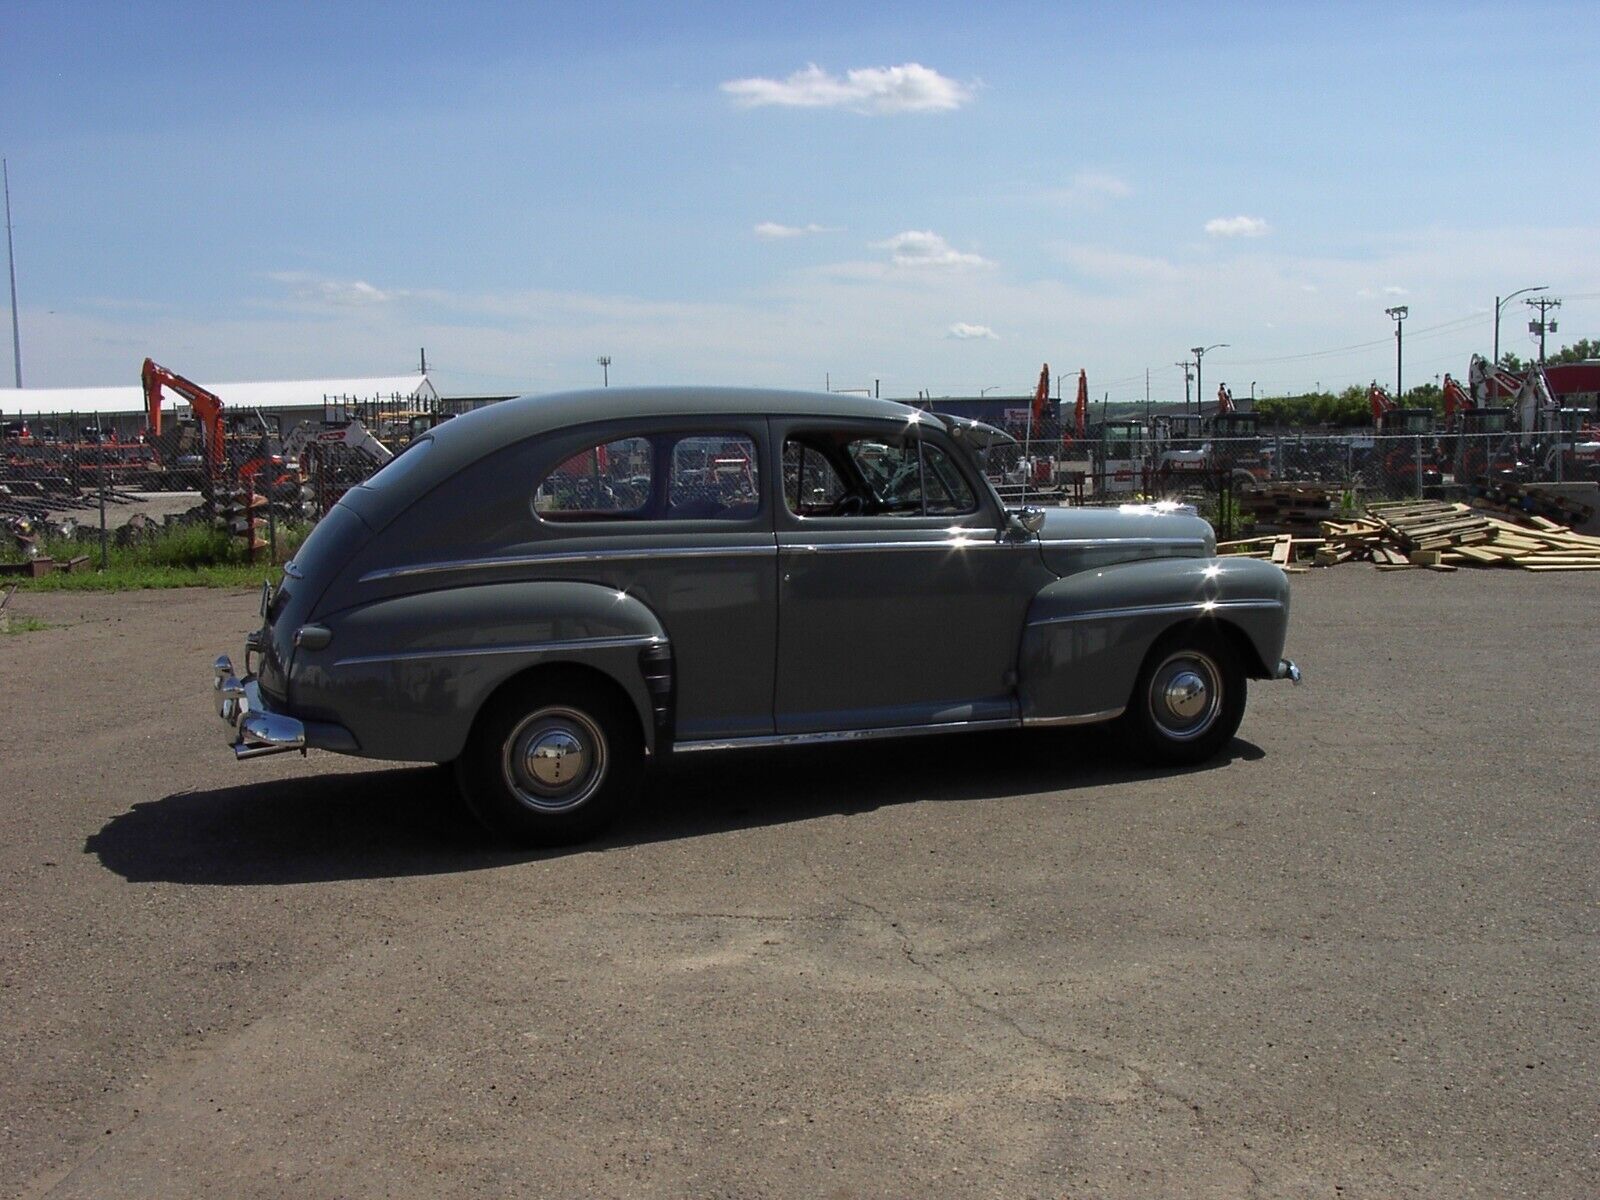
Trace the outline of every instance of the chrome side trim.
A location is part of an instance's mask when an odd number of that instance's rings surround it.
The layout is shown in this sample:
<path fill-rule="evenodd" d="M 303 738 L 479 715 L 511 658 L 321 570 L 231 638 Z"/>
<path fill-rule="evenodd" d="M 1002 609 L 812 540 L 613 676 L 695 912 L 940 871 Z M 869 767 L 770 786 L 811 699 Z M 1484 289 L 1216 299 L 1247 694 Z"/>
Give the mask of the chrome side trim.
<path fill-rule="evenodd" d="M 665 638 L 652 635 L 616 635 L 611 636 L 575 639 L 559 639 L 522 644 L 421 650 L 379 655 L 353 656 L 336 660 L 335 667 L 407 661 L 496 655 L 537 653 L 555 650 L 582 650 L 637 646 L 644 647 L 667 644 Z"/>
<path fill-rule="evenodd" d="M 743 749 L 752 749 L 822 744 L 995 729 L 1016 729 L 1019 723 L 1014 717 L 970 721 L 948 722 L 937 724 L 775 735 L 759 735 L 678 742 L 673 745 L 674 753 Z"/>
<path fill-rule="evenodd" d="M 1023 717 L 1023 727 L 1032 728 L 1081 725 L 1098 723 L 1115 719 L 1121 716 L 1125 710 L 1125 705 L 1115 708 L 1092 713 L 1050 717 Z"/>
<path fill-rule="evenodd" d="M 1189 548 L 1204 548 L 1207 542 L 1202 538 L 1130 537 L 1111 537 L 1107 538 L 1062 538 L 1040 539 L 1040 545 L 1047 548 L 1062 547 L 1108 547 L 1129 546 L 1150 547 L 1163 546 Z"/>
<path fill-rule="evenodd" d="M 1253 599 L 1199 601 L 1099 609 L 1060 615 L 1029 622 L 1029 628 L 1061 623 L 1108 619 L 1122 619 L 1143 616 L 1191 613 L 1204 614 L 1224 610 L 1251 609 L 1283 609 L 1282 602 L 1275 600 Z"/>
<path fill-rule="evenodd" d="M 585 551 L 558 551 L 525 555 L 451 560 L 372 570 L 362 575 L 358 581 L 364 583 L 426 574 L 485 569 L 507 569 L 545 565 L 567 565 L 643 559 L 686 559 L 749 556 L 772 556 L 778 552 L 775 544 L 715 547 L 666 547 L 650 549 L 600 549 Z"/>
<path fill-rule="evenodd" d="M 984 536 L 969 538 L 945 538 L 920 541 L 908 540 L 882 541 L 781 543 L 779 547 L 781 551 L 811 553 L 862 552 L 883 552 L 1018 549 L 1036 547 L 1031 540 L 997 541 L 993 532 L 983 530 Z"/>

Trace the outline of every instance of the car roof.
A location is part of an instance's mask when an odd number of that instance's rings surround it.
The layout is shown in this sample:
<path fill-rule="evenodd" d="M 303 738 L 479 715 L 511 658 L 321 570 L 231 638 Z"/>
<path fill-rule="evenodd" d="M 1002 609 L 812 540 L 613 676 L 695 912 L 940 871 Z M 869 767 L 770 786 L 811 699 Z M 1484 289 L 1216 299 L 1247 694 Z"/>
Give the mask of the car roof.
<path fill-rule="evenodd" d="M 434 436 L 461 437 L 470 427 L 476 436 L 496 445 L 579 424 L 642 417 L 720 415 L 794 415 L 931 423 L 935 419 L 921 411 L 893 401 L 848 394 L 723 387 L 686 387 L 603 388 L 543 395 L 525 395 L 478 409 L 438 427 Z"/>

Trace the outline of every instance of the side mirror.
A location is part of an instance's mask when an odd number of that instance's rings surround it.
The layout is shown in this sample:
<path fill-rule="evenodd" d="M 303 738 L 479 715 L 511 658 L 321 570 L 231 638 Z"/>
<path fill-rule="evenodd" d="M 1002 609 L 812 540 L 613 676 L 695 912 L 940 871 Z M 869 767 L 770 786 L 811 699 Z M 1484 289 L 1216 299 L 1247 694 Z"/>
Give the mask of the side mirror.
<path fill-rule="evenodd" d="M 1035 506 L 1025 506 L 1013 514 L 1013 523 L 1025 533 L 1030 536 L 1038 534 L 1042 528 L 1045 521 L 1045 513 L 1043 509 Z"/>

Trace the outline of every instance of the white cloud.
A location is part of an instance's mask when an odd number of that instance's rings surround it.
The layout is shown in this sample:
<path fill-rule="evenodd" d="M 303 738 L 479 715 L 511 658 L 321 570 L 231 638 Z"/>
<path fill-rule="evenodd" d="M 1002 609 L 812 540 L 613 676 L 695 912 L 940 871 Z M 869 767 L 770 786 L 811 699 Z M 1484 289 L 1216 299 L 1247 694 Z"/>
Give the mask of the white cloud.
<path fill-rule="evenodd" d="M 343 307 L 361 307 L 386 303 L 403 295 L 403 292 L 382 290 L 362 280 L 338 280 L 319 277 L 305 272 L 274 272 L 269 274 L 269 278 L 290 288 L 296 299 Z"/>
<path fill-rule="evenodd" d="M 1122 199 L 1132 195 L 1132 187 L 1120 177 L 1103 171 L 1085 170 L 1076 173 L 1065 187 L 1047 189 L 1042 195 L 1047 201 L 1071 207 L 1093 206 L 1108 200 Z"/>
<path fill-rule="evenodd" d="M 774 240 L 789 239 L 812 235 L 839 232 L 837 228 L 812 223 L 801 226 L 791 226 L 769 221 L 756 224 L 754 231 L 757 237 L 766 240 Z"/>
<path fill-rule="evenodd" d="M 1240 215 L 1239 216 L 1214 218 L 1206 222 L 1204 229 L 1207 234 L 1220 237 L 1260 237 L 1270 232 L 1270 225 L 1262 218 Z"/>
<path fill-rule="evenodd" d="M 946 336 L 953 339 L 962 340 L 986 339 L 991 340 L 998 340 L 998 336 L 988 326 L 959 322 L 950 326 Z"/>
<path fill-rule="evenodd" d="M 848 71 L 844 77 L 835 76 L 812 64 L 782 80 L 758 77 L 733 80 L 721 84 L 721 89 L 743 107 L 774 106 L 813 108 L 844 108 L 861 113 L 880 114 L 949 111 L 960 107 L 972 98 L 973 88 L 914 62 L 898 66 L 862 68 Z"/>
<path fill-rule="evenodd" d="M 873 248 L 890 250 L 893 264 L 905 267 L 959 267 L 992 265 L 990 261 L 976 254 L 958 251 L 941 236 L 932 231 L 902 231 L 883 241 L 872 243 Z"/>
<path fill-rule="evenodd" d="M 1396 285 L 1389 285 L 1382 288 L 1382 293 L 1387 296 L 1400 297 L 1408 294 L 1407 289 Z"/>

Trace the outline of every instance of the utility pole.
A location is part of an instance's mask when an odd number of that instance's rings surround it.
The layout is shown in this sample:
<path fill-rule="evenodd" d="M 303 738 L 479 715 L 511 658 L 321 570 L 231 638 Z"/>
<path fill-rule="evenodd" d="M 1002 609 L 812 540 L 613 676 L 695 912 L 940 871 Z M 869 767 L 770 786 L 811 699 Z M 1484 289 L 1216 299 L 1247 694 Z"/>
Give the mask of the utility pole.
<path fill-rule="evenodd" d="M 1403 406 L 1402 360 L 1403 344 L 1403 323 L 1409 313 L 1409 306 L 1396 306 L 1385 309 L 1385 314 L 1395 321 L 1395 333 L 1397 346 L 1396 355 L 1396 380 L 1395 403 Z"/>
<path fill-rule="evenodd" d="M 15 387 L 20 390 L 22 386 L 22 373 L 20 353 L 20 341 L 15 269 L 12 239 L 12 228 L 9 192 L 9 178 L 8 163 L 4 160 L 0 160 L 0 170 L 4 176 L 4 187 L 9 276 L 10 280 L 10 301 L 13 331 L 13 340 Z"/>
<path fill-rule="evenodd" d="M 428 370 L 425 348 L 420 348 L 419 374 L 426 375 Z"/>
<path fill-rule="evenodd" d="M 597 358 L 597 363 L 602 366 L 603 372 L 603 386 L 609 387 L 609 366 L 613 360 L 610 355 L 602 355 Z"/>
<path fill-rule="evenodd" d="M 1204 401 L 1203 382 L 1203 355 L 1211 350 L 1219 348 L 1227 348 L 1229 344 L 1221 343 L 1208 346 L 1191 348 L 1191 353 L 1195 354 L 1196 412 L 1202 411 Z"/>
<path fill-rule="evenodd" d="M 1190 385 L 1193 379 L 1193 375 L 1190 369 L 1197 364 L 1186 360 L 1173 364 L 1184 371 L 1185 393 L 1185 414 L 1188 414 L 1190 406 Z"/>
<path fill-rule="evenodd" d="M 1540 297 L 1524 301 L 1528 306 L 1540 310 L 1538 319 L 1529 323 L 1529 331 L 1539 335 L 1539 365 L 1544 366 L 1546 359 L 1546 333 L 1558 332 L 1558 322 L 1547 319 L 1548 310 L 1560 308 L 1562 300 Z"/>

